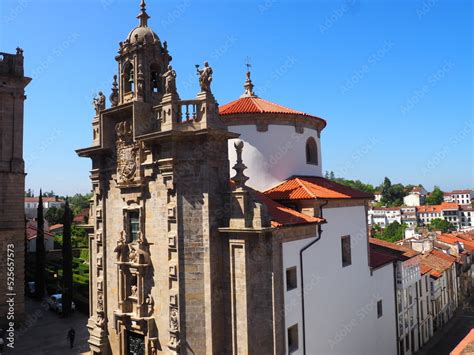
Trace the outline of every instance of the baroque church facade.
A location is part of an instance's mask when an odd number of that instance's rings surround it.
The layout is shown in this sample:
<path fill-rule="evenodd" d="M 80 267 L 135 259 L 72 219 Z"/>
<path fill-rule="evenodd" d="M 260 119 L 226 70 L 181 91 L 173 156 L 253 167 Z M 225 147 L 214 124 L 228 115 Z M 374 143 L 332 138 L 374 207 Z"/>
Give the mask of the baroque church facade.
<path fill-rule="evenodd" d="M 197 69 L 200 91 L 194 99 L 180 99 L 168 46 L 148 26 L 149 17 L 143 0 L 137 25 L 120 45 L 116 59 L 118 67 L 107 106 L 105 94 L 100 93 L 94 100 L 95 115 L 92 121 L 92 146 L 77 150 L 78 156 L 90 158 L 92 191 L 89 241 L 91 274 L 90 291 L 89 343 L 92 354 L 247 354 L 386 353 L 396 353 L 393 264 L 371 266 L 367 234 L 367 204 L 372 196 L 334 183 L 321 177 L 321 134 L 326 124 L 325 120 L 266 101 L 255 94 L 249 71 L 241 98 L 219 107 L 211 89 L 213 73 L 209 62 Z M 384 317 L 372 310 L 358 320 L 357 326 L 341 335 L 346 323 L 351 325 L 356 309 L 384 301 Z M 289 142 L 287 148 L 280 150 L 282 142 Z"/>

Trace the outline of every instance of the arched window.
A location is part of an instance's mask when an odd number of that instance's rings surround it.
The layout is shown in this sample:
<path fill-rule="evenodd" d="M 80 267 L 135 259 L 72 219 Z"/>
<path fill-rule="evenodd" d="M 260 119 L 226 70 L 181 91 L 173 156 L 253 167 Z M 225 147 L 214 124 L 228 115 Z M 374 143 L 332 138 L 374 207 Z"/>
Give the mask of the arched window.
<path fill-rule="evenodd" d="M 134 90 L 134 72 L 133 67 L 131 63 L 127 63 L 124 68 L 123 75 L 123 84 L 124 92 L 126 93 L 135 91 Z"/>
<path fill-rule="evenodd" d="M 153 63 L 150 67 L 150 79 L 151 83 L 150 87 L 151 87 L 153 93 L 157 93 L 161 91 L 160 73 L 161 71 L 159 65 Z"/>
<path fill-rule="evenodd" d="M 319 165 L 318 164 L 318 153 L 317 144 L 314 138 L 312 137 L 311 137 L 307 139 L 306 146 L 306 160 L 307 164 Z"/>

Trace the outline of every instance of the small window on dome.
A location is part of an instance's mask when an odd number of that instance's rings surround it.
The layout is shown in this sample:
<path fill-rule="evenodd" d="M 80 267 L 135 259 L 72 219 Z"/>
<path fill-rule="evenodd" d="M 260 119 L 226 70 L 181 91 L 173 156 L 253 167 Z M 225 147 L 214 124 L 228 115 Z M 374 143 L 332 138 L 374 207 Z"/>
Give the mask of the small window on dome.
<path fill-rule="evenodd" d="M 318 164 L 318 155 L 317 144 L 314 138 L 312 137 L 311 137 L 307 139 L 306 146 L 306 160 L 307 164 L 319 165 Z"/>

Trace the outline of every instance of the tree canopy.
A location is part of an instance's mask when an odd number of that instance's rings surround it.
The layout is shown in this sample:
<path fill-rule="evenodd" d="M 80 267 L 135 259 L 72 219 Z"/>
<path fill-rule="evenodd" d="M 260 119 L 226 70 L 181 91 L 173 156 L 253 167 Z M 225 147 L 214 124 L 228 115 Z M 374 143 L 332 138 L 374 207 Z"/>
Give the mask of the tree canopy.
<path fill-rule="evenodd" d="M 401 240 L 403 240 L 405 235 L 405 230 L 407 227 L 406 223 L 401 224 L 396 221 L 395 221 L 390 224 L 384 229 L 380 231 L 374 230 L 375 232 L 374 237 L 383 240 L 390 242 L 395 242 Z"/>
<path fill-rule="evenodd" d="M 437 186 L 435 186 L 433 191 L 427 196 L 426 200 L 426 204 L 429 205 L 437 205 L 442 203 L 444 199 L 443 198 L 443 191 Z"/>
<path fill-rule="evenodd" d="M 437 218 L 432 220 L 428 227 L 429 231 L 440 231 L 444 233 L 450 232 L 456 230 L 456 227 L 451 223 L 450 222 L 440 218 Z"/>

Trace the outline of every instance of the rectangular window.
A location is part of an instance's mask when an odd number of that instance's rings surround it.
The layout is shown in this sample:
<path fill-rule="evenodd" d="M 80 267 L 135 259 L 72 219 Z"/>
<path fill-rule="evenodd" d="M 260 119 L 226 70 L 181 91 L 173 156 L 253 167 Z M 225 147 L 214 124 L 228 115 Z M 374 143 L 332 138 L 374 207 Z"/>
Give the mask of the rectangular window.
<path fill-rule="evenodd" d="M 295 267 L 291 267 L 286 270 L 286 279 L 287 291 L 293 290 L 293 289 L 297 288 L 297 268 Z"/>
<path fill-rule="evenodd" d="M 137 211 L 128 211 L 127 213 L 128 229 L 128 240 L 129 242 L 133 242 L 137 240 L 138 238 L 138 233 L 140 229 L 140 225 L 139 212 Z"/>
<path fill-rule="evenodd" d="M 131 332 L 127 332 L 127 354 L 132 355 L 145 355 L 145 340 L 143 335 Z"/>
<path fill-rule="evenodd" d="M 341 242 L 342 262 L 342 266 L 345 267 L 351 265 L 351 253 L 350 236 L 344 236 L 341 238 Z"/>
<path fill-rule="evenodd" d="M 380 318 L 382 317 L 383 313 L 382 299 L 381 301 L 380 299 L 377 303 L 377 317 Z"/>
<path fill-rule="evenodd" d="M 296 324 L 288 328 L 288 335 L 287 333 L 288 339 L 288 352 L 290 353 L 295 352 L 298 348 L 299 347 L 298 342 L 298 324 Z"/>

